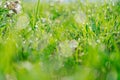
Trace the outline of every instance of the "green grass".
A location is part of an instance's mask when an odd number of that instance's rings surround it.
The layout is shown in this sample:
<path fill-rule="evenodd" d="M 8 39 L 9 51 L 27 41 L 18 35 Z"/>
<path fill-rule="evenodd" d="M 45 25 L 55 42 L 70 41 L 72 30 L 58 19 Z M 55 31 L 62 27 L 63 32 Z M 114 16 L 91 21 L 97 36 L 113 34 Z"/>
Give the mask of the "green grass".
<path fill-rule="evenodd" d="M 22 3 L 23 9 L 21 14 L 14 15 L 11 17 L 7 17 L 8 10 L 7 10 L 0 6 L 0 80 L 57 80 L 120 80 L 120 62 L 119 64 L 120 58 L 120 1 L 114 3 L 110 2 L 98 3 L 91 3 L 87 2 L 83 4 L 83 3 L 79 2 L 75 3 L 62 3 L 64 4 L 57 3 L 53 5 L 48 3 L 40 3 L 38 2 L 33 4 L 31 3 Z M 79 44 L 73 49 L 68 46 L 76 44 L 70 42 L 74 40 Z"/>

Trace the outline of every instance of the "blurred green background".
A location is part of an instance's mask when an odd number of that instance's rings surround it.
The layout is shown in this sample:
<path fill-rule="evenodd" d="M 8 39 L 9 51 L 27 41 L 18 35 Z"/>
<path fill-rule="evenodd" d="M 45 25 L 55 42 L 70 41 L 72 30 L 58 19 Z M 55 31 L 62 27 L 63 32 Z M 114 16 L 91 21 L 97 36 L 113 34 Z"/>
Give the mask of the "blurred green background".
<path fill-rule="evenodd" d="M 22 4 L 22 10 L 20 14 L 16 14 L 11 17 L 7 16 L 8 12 L 9 11 L 3 8 L 4 4 L 0 6 L 0 80 L 120 80 L 120 62 L 119 64 L 120 58 L 120 0 L 113 1 L 115 0 L 108 0 L 102 1 L 90 0 L 77 0 L 73 2 L 62 3 L 58 1 L 40 2 L 40 0 L 33 3 L 26 1 L 22 1 L 21 6 Z"/>

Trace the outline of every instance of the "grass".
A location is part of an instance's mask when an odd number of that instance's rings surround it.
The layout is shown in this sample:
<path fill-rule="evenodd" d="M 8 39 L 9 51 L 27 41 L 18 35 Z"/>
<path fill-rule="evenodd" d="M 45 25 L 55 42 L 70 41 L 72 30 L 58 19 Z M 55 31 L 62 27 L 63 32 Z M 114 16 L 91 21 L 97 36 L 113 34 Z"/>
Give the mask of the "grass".
<path fill-rule="evenodd" d="M 120 34 L 120 4 L 119 0 L 113 4 L 111 1 L 102 3 L 92 3 L 88 2 L 82 3 L 79 1 L 76 3 L 62 3 L 64 4 L 58 3 L 54 4 L 50 3 L 41 3 L 39 1 L 36 3 L 22 3 L 23 9 L 21 14 L 14 15 L 11 17 L 7 17 L 8 10 L 1 7 L 0 8 L 0 64 L 0 80 L 119 80 L 120 78 Z"/>

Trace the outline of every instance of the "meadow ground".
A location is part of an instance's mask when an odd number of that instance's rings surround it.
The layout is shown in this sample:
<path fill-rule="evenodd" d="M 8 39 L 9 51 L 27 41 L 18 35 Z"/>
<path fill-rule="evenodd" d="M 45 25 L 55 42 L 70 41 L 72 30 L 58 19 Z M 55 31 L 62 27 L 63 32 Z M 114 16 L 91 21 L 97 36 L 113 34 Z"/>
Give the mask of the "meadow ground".
<path fill-rule="evenodd" d="M 26 2 L 22 2 L 22 12 L 19 14 L 13 14 L 8 16 L 9 12 L 9 9 L 5 9 L 0 2 L 0 80 L 120 80 L 120 22 L 120 1 L 114 2 L 111 1 L 107 2 L 87 2 L 87 1 L 83 3 L 78 0 L 77 2 L 67 3 L 63 3 L 53 2 L 49 3 L 39 2 L 34 3 Z"/>

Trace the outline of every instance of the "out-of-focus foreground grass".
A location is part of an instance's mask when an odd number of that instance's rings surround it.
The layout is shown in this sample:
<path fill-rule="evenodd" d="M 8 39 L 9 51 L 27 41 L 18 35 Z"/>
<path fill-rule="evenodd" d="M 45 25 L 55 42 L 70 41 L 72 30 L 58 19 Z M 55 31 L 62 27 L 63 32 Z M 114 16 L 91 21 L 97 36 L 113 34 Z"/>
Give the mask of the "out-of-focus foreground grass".
<path fill-rule="evenodd" d="M 0 80 L 120 80 L 120 23 L 120 1 L 114 2 L 111 1 L 107 2 L 92 3 L 88 2 L 83 3 L 78 0 L 78 2 L 68 3 L 40 3 L 39 2 L 35 3 L 22 3 L 23 9 L 22 13 L 11 17 L 6 16 L 7 11 L 0 7 Z"/>

